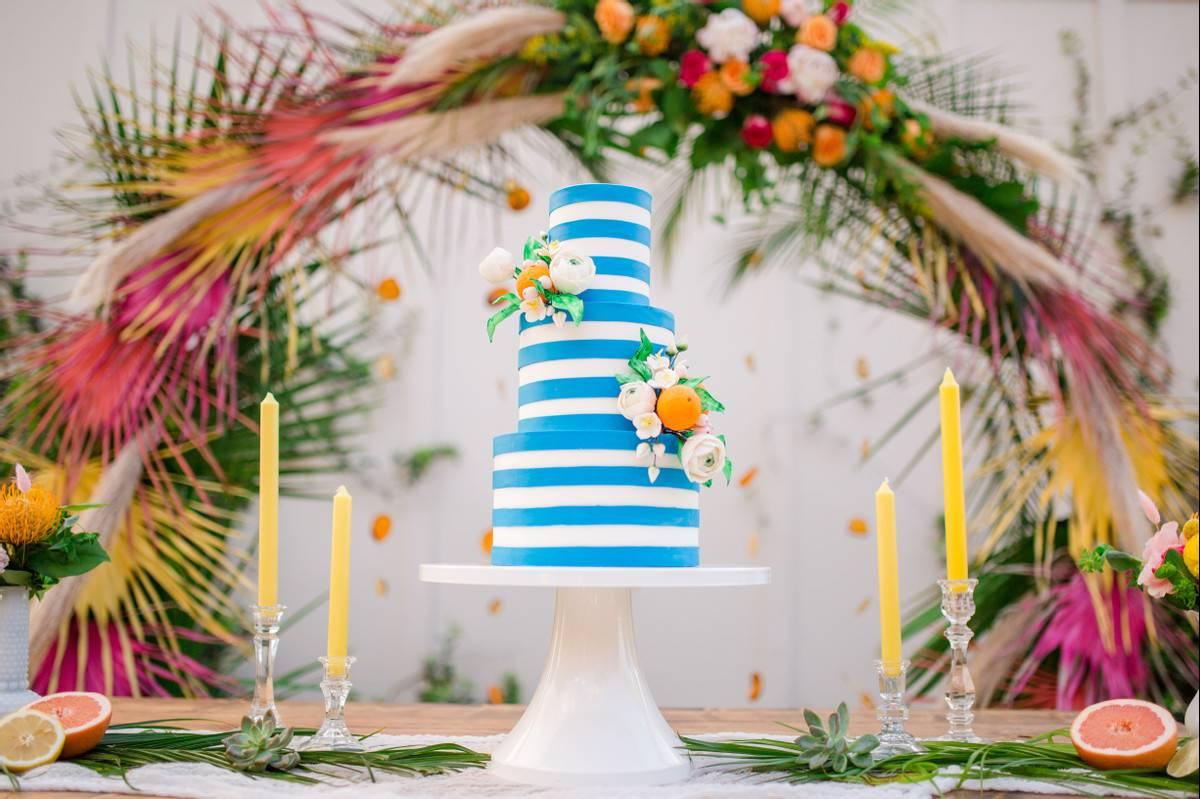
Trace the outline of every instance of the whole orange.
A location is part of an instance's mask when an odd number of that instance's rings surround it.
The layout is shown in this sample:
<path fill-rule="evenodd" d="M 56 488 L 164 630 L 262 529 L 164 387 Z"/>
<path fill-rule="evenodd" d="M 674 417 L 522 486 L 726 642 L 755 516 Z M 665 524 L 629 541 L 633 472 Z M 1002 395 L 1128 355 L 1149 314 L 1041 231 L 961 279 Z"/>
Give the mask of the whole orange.
<path fill-rule="evenodd" d="M 702 413 L 702 407 L 700 397 L 693 388 L 681 385 L 675 385 L 663 390 L 658 398 L 656 410 L 659 417 L 665 427 L 677 431 L 685 431 L 690 429 L 695 425 Z"/>
<path fill-rule="evenodd" d="M 524 293 L 527 288 L 533 287 L 534 283 L 543 277 L 548 277 L 550 273 L 547 265 L 538 263 L 525 268 L 519 273 L 516 285 L 516 294 L 524 300 Z"/>

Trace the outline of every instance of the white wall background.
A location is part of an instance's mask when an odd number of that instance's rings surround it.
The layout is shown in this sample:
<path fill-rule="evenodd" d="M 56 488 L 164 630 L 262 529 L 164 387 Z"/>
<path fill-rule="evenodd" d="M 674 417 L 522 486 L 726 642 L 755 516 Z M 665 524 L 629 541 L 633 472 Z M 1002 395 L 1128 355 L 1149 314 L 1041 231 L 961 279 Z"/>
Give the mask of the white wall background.
<path fill-rule="evenodd" d="M 873 540 L 848 533 L 850 519 L 872 516 L 872 493 L 883 476 L 897 474 L 937 422 L 933 406 L 863 466 L 860 447 L 883 434 L 904 407 L 937 381 L 943 362 L 938 358 L 866 403 L 842 404 L 813 425 L 809 413 L 825 399 L 861 384 L 860 363 L 875 377 L 937 345 L 928 328 L 861 305 L 823 296 L 804 284 L 812 270 L 762 273 L 731 292 L 717 259 L 729 231 L 701 217 L 692 223 L 669 273 L 655 262 L 654 303 L 673 310 L 695 349 L 691 361 L 716 376 L 713 386 L 731 409 L 723 421 L 739 467 L 761 470 L 751 489 L 718 488 L 705 492 L 702 546 L 707 563 L 758 562 L 775 569 L 770 588 L 646 593 L 638 597 L 640 648 L 656 696 L 663 705 L 745 705 L 752 671 L 763 675 L 763 705 L 855 703 L 871 687 L 876 638 Z M 453 220 L 456 247 L 436 246 L 437 264 L 421 266 L 400 252 L 384 252 L 359 266 L 371 280 L 394 274 L 405 288 L 404 299 L 380 312 L 377 350 L 396 356 L 401 374 L 383 389 L 363 457 L 373 475 L 329 476 L 329 492 L 344 479 L 355 498 L 351 647 L 360 657 L 355 681 L 365 697 L 408 698 L 419 664 L 450 624 L 464 629 L 458 664 L 480 693 L 509 669 L 531 690 L 545 654 L 553 598 L 541 590 L 434 587 L 416 582 L 416 564 L 429 561 L 482 562 L 479 538 L 490 522 L 490 437 L 515 428 L 515 335 L 505 332 L 489 347 L 482 329 L 485 312 L 474 262 L 496 242 L 512 247 L 543 224 L 547 194 L 572 178 L 543 165 L 528 182 L 535 202 L 523 215 L 475 209 L 482 225 Z M 1198 61 L 1196 0 L 942 0 L 917 5 L 914 26 L 932 33 L 944 48 L 989 52 L 1012 69 L 1041 131 L 1063 142 L 1073 110 L 1071 66 L 1059 53 L 1058 31 L 1071 28 L 1082 38 L 1093 79 L 1091 105 L 1096 122 L 1169 85 Z M 152 28 L 166 41 L 176 21 L 209 8 L 199 0 L 0 0 L 0 198 L 16 195 L 52 165 L 58 128 L 76 123 L 69 90 L 105 57 L 123 65 L 126 40 L 144 53 Z M 1194 203 L 1171 207 L 1165 200 L 1176 164 L 1168 138 L 1158 135 L 1151 151 L 1138 158 L 1139 201 L 1153 204 L 1164 237 L 1153 245 L 1170 271 L 1175 304 L 1166 331 L 1180 389 L 1195 391 L 1198 368 L 1197 210 Z M 904 591 L 914 593 L 933 583 L 939 567 L 940 476 L 932 459 L 925 459 L 898 489 Z M 291 499 L 283 508 L 282 600 L 297 608 L 322 591 L 326 580 L 327 505 Z M 400 484 L 386 467 L 392 455 L 433 442 L 452 442 L 463 452 L 459 461 L 439 465 L 414 489 Z M 318 612 L 291 630 L 280 652 L 285 671 L 317 655 L 323 646 L 324 618 Z M 1174 104 L 1177 121 L 1193 153 L 1197 138 L 1197 95 L 1194 87 Z M 1132 140 L 1121 141 L 1105 176 L 1109 187 L 1118 186 Z M 381 512 L 393 516 L 394 532 L 381 544 L 370 538 L 370 521 Z M 238 20 L 261 20 L 258 3 L 225 3 Z M 309 3 L 331 14 L 346 13 L 336 0 Z M 0 250 L 21 244 L 21 235 L 3 230 Z M 653 174 L 635 174 L 629 180 L 653 188 Z"/>

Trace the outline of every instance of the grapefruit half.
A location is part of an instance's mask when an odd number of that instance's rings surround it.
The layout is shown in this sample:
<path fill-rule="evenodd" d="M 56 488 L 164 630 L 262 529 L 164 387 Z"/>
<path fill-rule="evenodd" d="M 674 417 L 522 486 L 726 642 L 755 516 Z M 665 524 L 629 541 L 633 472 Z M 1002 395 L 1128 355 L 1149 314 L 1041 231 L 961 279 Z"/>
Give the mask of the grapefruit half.
<path fill-rule="evenodd" d="M 65 733 L 65 739 L 61 754 L 63 758 L 75 757 L 92 749 L 100 742 L 111 721 L 112 707 L 107 697 L 100 693 L 72 691 L 53 694 L 30 703 L 26 708 L 54 716 L 61 724 Z"/>
<path fill-rule="evenodd" d="M 22 773 L 31 769 L 54 762 L 59 756 L 64 745 L 65 735 L 63 727 L 54 716 L 24 707 L 0 719 L 0 765 L 12 773 Z"/>
<path fill-rule="evenodd" d="M 1178 740 L 1178 729 L 1176 721 L 1165 708 L 1149 702 L 1133 699 L 1114 699 L 1091 705 L 1077 716 L 1070 728 L 1070 738 L 1081 759 L 1093 767 L 1100 769 L 1163 769 L 1175 753 Z"/>

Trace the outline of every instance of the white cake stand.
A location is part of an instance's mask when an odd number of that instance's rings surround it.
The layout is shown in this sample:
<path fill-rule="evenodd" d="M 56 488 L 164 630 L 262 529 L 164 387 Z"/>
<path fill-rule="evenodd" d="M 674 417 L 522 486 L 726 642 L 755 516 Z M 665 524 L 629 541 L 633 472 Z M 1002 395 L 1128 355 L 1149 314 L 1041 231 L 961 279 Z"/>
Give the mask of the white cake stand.
<path fill-rule="evenodd" d="M 420 567 L 420 578 L 426 582 L 496 586 L 555 587 L 556 605 L 551 646 L 542 677 L 525 713 L 493 754 L 490 769 L 500 777 L 520 783 L 550 786 L 629 786 L 662 784 L 681 780 L 690 773 L 690 760 L 680 749 L 680 740 L 658 710 L 638 663 L 632 613 L 632 588 L 692 588 L 762 585 L 769 582 L 769 568 L 712 566 L 673 568 L 507 567 L 476 565 L 427 564 Z"/>

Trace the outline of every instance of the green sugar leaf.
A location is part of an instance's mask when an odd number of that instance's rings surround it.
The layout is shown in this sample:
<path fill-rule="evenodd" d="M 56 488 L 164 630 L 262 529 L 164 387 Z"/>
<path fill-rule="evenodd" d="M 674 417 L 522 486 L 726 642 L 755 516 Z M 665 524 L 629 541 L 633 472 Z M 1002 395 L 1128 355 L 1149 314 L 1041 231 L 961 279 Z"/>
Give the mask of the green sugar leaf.
<path fill-rule="evenodd" d="M 489 342 L 493 340 L 495 330 L 498 325 L 510 316 L 517 312 L 521 306 L 515 300 L 488 319 L 486 325 Z"/>
<path fill-rule="evenodd" d="M 695 386 L 694 388 L 700 398 L 702 410 L 706 412 L 724 412 L 725 406 L 703 387 L 699 386 Z"/>
<path fill-rule="evenodd" d="M 552 306 L 568 313 L 571 317 L 574 323 L 578 325 L 583 321 L 584 313 L 584 302 L 576 295 L 564 293 L 553 292 L 548 295 Z"/>

